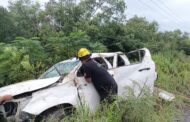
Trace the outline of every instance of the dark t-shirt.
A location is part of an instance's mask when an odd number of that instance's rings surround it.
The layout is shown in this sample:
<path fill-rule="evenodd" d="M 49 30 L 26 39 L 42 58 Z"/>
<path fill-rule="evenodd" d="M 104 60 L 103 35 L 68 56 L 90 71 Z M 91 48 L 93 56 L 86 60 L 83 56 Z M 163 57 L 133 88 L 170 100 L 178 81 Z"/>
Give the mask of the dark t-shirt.
<path fill-rule="evenodd" d="M 113 93 L 111 92 L 117 93 L 117 85 L 113 77 L 108 73 L 106 69 L 98 65 L 91 59 L 89 61 L 82 65 L 82 69 L 85 74 L 86 72 L 86 78 L 90 77 L 96 89 L 100 95 L 105 94 L 109 94 L 110 92 Z"/>

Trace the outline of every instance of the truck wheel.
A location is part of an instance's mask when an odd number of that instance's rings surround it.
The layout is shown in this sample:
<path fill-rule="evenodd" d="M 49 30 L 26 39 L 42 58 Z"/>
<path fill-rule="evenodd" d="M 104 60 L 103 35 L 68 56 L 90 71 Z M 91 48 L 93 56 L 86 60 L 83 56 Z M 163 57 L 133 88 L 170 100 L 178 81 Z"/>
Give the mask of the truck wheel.
<path fill-rule="evenodd" d="M 69 104 L 66 104 L 62 105 L 56 106 L 47 110 L 38 116 L 36 117 L 35 122 L 46 122 L 51 121 L 56 122 L 60 122 L 65 116 L 70 115 L 74 112 L 73 106 Z"/>

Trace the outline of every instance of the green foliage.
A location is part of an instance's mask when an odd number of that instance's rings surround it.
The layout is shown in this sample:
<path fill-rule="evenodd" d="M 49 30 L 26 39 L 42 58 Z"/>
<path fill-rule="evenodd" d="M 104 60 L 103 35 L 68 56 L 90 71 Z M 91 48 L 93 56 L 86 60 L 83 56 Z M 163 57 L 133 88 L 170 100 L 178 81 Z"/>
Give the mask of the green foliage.
<path fill-rule="evenodd" d="M 184 52 L 188 55 L 190 55 L 190 39 L 188 39 L 181 41 L 179 44 L 179 48 L 180 50 L 184 50 Z"/>
<path fill-rule="evenodd" d="M 39 75 L 44 71 L 45 65 L 46 60 L 43 60 L 47 57 L 45 52 L 39 41 L 35 40 L 26 39 L 21 37 L 18 37 L 13 43 L 8 45 L 4 44 L 1 44 L 0 61 L 1 62 L 0 67 L 0 73 L 1 85 L 4 85 L 12 83 L 19 82 L 23 80 L 30 79 L 38 78 Z"/>
<path fill-rule="evenodd" d="M 13 25 L 13 22 L 11 18 L 10 14 L 7 10 L 7 9 L 0 6 L 0 29 L 1 27 L 0 32 L 0 42 L 7 42 L 12 40 L 15 35 L 14 36 L 14 31 L 15 29 Z"/>
<path fill-rule="evenodd" d="M 157 43 L 155 42 L 157 41 L 156 39 L 158 27 L 158 24 L 155 22 L 149 22 L 144 18 L 140 18 L 136 16 L 132 18 L 127 22 L 125 30 L 126 32 L 125 41 L 123 41 L 123 43 L 124 47 L 129 49 L 132 50 L 139 48 L 146 47 L 152 50 L 153 50 Z"/>
<path fill-rule="evenodd" d="M 99 20 L 101 22 L 107 22 L 114 21 L 121 22 L 125 20 L 124 11 L 125 13 L 125 8 L 126 8 L 124 0 L 101 0 L 97 1 L 89 0 L 85 0 L 80 2 L 79 7 L 80 5 L 82 9 L 83 8 L 85 20 L 89 20 L 95 18 Z"/>
<path fill-rule="evenodd" d="M 46 12 L 50 20 L 49 21 L 55 20 L 55 22 L 50 25 L 58 31 L 62 31 L 66 34 L 68 34 L 72 32 L 80 30 L 84 31 L 89 32 L 88 30 L 88 26 L 92 26 L 89 29 L 91 29 L 95 27 L 97 30 L 96 26 L 93 25 L 92 21 L 96 21 L 98 24 L 102 24 L 113 21 L 120 22 L 124 21 L 125 2 L 122 0 L 101 0 L 97 1 L 89 0 L 85 0 L 81 1 L 77 4 L 75 0 L 61 0 L 57 1 L 53 0 L 50 0 L 46 5 Z"/>
<path fill-rule="evenodd" d="M 70 33 L 69 36 L 66 36 L 61 34 L 58 36 L 54 37 L 50 37 L 47 39 L 45 47 L 46 51 L 47 52 L 48 52 L 50 57 L 55 61 L 59 61 L 72 57 L 76 56 L 77 52 L 81 47 L 85 47 L 89 49 L 93 52 L 94 50 L 97 51 L 105 51 L 106 49 L 106 47 L 102 44 L 99 42 L 91 42 L 89 36 L 88 36 L 83 32 L 72 32 L 74 33 Z"/>
<path fill-rule="evenodd" d="M 49 0 L 44 9 L 41 6 L 38 2 L 32 2 L 32 0 L 16 0 L 10 2 L 8 9 L 0 7 L 0 42 L 5 42 L 0 44 L 0 86 L 7 85 L 25 80 L 37 78 L 42 73 L 49 67 L 58 62 L 74 56 L 75 56 L 80 47 L 85 47 L 91 50 L 91 52 L 120 51 L 126 52 L 140 48 L 147 47 L 153 54 L 153 59 L 155 60 L 159 77 L 155 84 L 164 89 L 177 94 L 181 94 L 186 96 L 190 96 L 190 82 L 189 78 L 190 74 L 190 57 L 186 56 L 190 54 L 190 39 L 188 34 L 184 33 L 179 30 L 163 32 L 158 32 L 158 24 L 155 22 L 149 22 L 144 18 L 135 16 L 127 21 L 124 14 L 125 13 L 126 7 L 124 0 L 82 0 L 78 1 L 74 0 Z M 113 122 L 122 121 L 122 117 L 127 117 L 128 121 L 145 122 L 158 121 L 171 121 L 175 110 L 174 103 L 164 103 L 156 97 L 147 96 L 139 99 L 136 99 L 132 97 L 128 100 L 121 100 L 120 103 L 116 102 L 110 105 L 104 104 L 94 115 L 85 109 L 78 109 L 75 115 L 70 118 L 66 118 L 66 121 L 78 121 L 84 122 L 93 121 L 104 122 L 102 121 Z M 183 50 L 187 55 L 183 54 Z"/>
<path fill-rule="evenodd" d="M 56 30 L 60 31 L 60 30 L 65 32 L 67 34 L 71 32 L 75 31 L 75 25 L 79 20 L 80 22 L 82 12 L 80 7 L 78 7 L 74 0 L 61 0 L 57 1 L 53 0 L 50 0 L 46 5 L 46 11 L 48 16 L 50 20 L 49 21 L 55 20 L 55 22 L 50 26 L 53 26 Z"/>
<path fill-rule="evenodd" d="M 185 32 L 184 34 L 179 30 L 174 30 L 176 31 L 167 32 L 161 33 L 163 32 L 158 33 L 157 39 L 159 40 L 159 45 L 157 46 L 162 47 L 162 49 L 160 48 L 157 49 L 157 51 L 164 51 L 177 50 L 180 42 L 184 40 L 185 39 L 184 36 Z"/>
<path fill-rule="evenodd" d="M 28 55 L 24 55 L 24 50 L 20 49 L 20 50 L 14 46 L 9 46 L 1 45 L 0 60 L 1 64 L 0 65 L 0 86 L 9 84 L 13 83 L 18 82 L 24 79 L 28 79 L 33 78 L 29 72 L 26 72 L 32 68 L 29 62 L 28 57 L 29 59 Z"/>
<path fill-rule="evenodd" d="M 46 68 L 46 63 L 48 63 L 48 60 L 43 60 L 46 59 L 47 59 L 47 55 L 45 51 L 44 50 L 43 46 L 42 46 L 40 41 L 36 39 L 38 39 L 39 38 L 27 39 L 23 38 L 19 37 L 21 38 L 16 38 L 15 42 L 14 40 L 12 44 L 12 45 L 17 47 L 19 49 L 23 50 L 25 55 L 26 55 L 30 56 L 28 57 L 30 65 L 34 68 L 30 71 L 32 75 L 33 75 L 35 79 L 39 77 L 38 76 L 44 71 L 44 68 Z"/>
<path fill-rule="evenodd" d="M 190 66 L 189 61 L 190 63 L 190 57 L 188 57 L 181 52 L 175 51 L 168 51 L 166 52 L 161 52 L 157 54 L 154 55 L 153 58 L 156 64 L 158 73 L 158 80 L 156 83 L 156 85 L 168 91 L 175 93 L 180 93 L 189 96 L 190 94 L 190 82 L 189 78 L 190 74 Z"/>
<path fill-rule="evenodd" d="M 14 25 L 16 29 L 15 31 L 16 35 L 17 36 L 30 37 L 37 36 L 39 35 L 40 23 L 41 19 L 42 21 L 43 16 L 42 11 L 38 2 L 34 3 L 30 0 L 18 0 L 14 1 L 10 1 L 10 5 L 8 6 L 10 11 L 11 17 L 12 17 L 14 21 Z"/>
<path fill-rule="evenodd" d="M 2 70 L 6 69 L 4 74 L 1 79 L 4 84 L 5 81 L 9 82 L 18 81 L 16 77 L 13 79 L 8 76 L 9 68 L 8 61 L 11 65 L 11 60 L 17 60 L 15 67 L 18 67 L 22 64 L 23 69 L 19 72 L 26 72 L 30 74 L 20 78 L 19 81 L 31 78 L 36 78 L 48 67 L 57 62 L 74 56 L 79 48 L 84 47 L 89 48 L 92 52 L 113 51 L 121 51 L 126 52 L 143 47 L 147 47 L 154 53 L 158 53 L 158 57 L 155 59 L 160 59 L 161 52 L 166 52 L 162 58 L 166 55 L 173 55 L 172 52 L 183 50 L 186 54 L 190 54 L 189 51 L 190 44 L 188 33 L 183 33 L 179 30 L 164 32 L 158 32 L 158 24 L 155 22 L 150 22 L 143 18 L 136 16 L 126 21 L 124 14 L 126 7 L 124 0 L 101 0 L 97 1 L 89 0 L 84 0 L 76 2 L 75 0 L 57 0 L 59 1 L 51 0 L 45 4 L 45 9 L 41 9 L 39 2 L 33 2 L 30 0 L 17 0 L 15 1 L 11 1 L 8 10 L 2 7 L 0 9 L 0 15 L 3 15 L 0 19 L 0 25 L 3 29 L 0 30 L 0 42 L 5 42 L 8 44 L 1 44 L 2 47 L 0 57 L 2 57 L 1 64 L 6 64 Z M 180 77 L 178 73 L 180 71 L 180 67 L 184 67 L 189 64 L 185 62 L 188 61 L 182 54 L 179 54 L 178 59 L 174 60 L 176 63 L 172 65 L 173 58 L 171 56 L 171 60 L 163 59 L 167 61 L 162 64 L 159 64 L 162 61 L 158 61 L 158 66 L 167 64 L 167 67 L 174 67 L 181 63 L 181 60 L 185 60 L 183 64 L 183 65 L 169 73 L 175 73 L 175 76 Z M 187 73 L 180 74 L 185 76 L 179 80 L 187 82 Z M 11 55 L 18 55 L 18 59 L 11 59 Z M 163 75 L 167 80 L 171 79 L 171 75 L 165 76 Z M 25 63 L 20 63 L 23 59 Z M 12 53 L 7 50 L 12 50 Z M 159 74 L 163 73 L 161 70 Z M 12 39 L 15 37 L 16 35 L 16 39 Z M 171 54 L 167 53 L 171 51 Z M 8 54 L 8 57 L 4 56 Z M 7 81 L 12 79 L 13 81 Z"/>
<path fill-rule="evenodd" d="M 14 32 L 13 36 L 11 36 L 4 34 L 5 38 L 9 38 L 14 37 L 14 35 L 19 36 L 30 38 L 35 37 L 39 37 L 42 42 L 42 46 L 44 46 L 48 43 L 46 41 L 53 37 L 60 37 L 60 33 L 64 33 L 64 36 L 70 36 L 71 33 L 80 32 L 80 31 L 84 32 L 93 43 L 101 43 L 105 45 L 109 51 L 116 51 L 120 50 L 126 52 L 139 48 L 145 47 L 149 48 L 153 52 L 158 52 L 162 50 L 172 49 L 176 49 L 185 50 L 185 52 L 189 52 L 186 45 L 184 49 L 180 47 L 184 46 L 183 41 L 189 39 L 187 33 L 183 33 L 178 30 L 171 32 L 158 32 L 158 24 L 155 22 L 150 22 L 143 18 L 136 16 L 126 21 L 124 14 L 126 7 L 124 0 L 101 0 L 97 1 L 89 0 L 83 0 L 76 2 L 76 0 L 51 0 L 45 4 L 45 9 L 43 10 L 38 2 L 33 2 L 30 0 L 18 0 L 10 2 L 9 11 L 4 12 L 8 19 L 1 19 L 4 20 L 8 20 L 9 24 L 2 24 L 5 25 L 14 25 L 14 29 L 6 28 L 9 30 L 13 30 Z M 12 21 L 9 22 L 10 17 Z M 68 53 L 67 57 L 71 55 Z M 8 31 L 2 31 L 6 33 Z M 159 47 L 163 47 L 162 49 Z"/>
<path fill-rule="evenodd" d="M 101 27 L 101 37 L 100 37 L 104 45 L 106 45 L 110 51 L 117 51 L 119 50 L 126 51 L 123 47 L 122 42 L 124 39 L 125 34 L 124 30 L 123 25 L 115 22 L 112 22 L 108 23 Z"/>
<path fill-rule="evenodd" d="M 101 0 L 97 1 L 89 0 L 84 0 L 76 2 L 75 0 L 57 0 L 59 1 L 51 0 L 45 4 L 45 9 L 41 9 L 39 2 L 33 2 L 30 0 L 18 0 L 14 1 L 11 1 L 8 10 L 0 6 L 0 15 L 2 15 L 0 19 L 0 40 L 1 42 L 5 42 L 8 44 L 1 44 L 2 48 L 1 50 L 2 64 L 3 64 L 6 58 L 12 60 L 11 57 L 6 57 L 5 54 L 20 56 L 18 63 L 24 59 L 30 63 L 21 63 L 26 67 L 29 68 L 31 73 L 35 78 L 49 66 L 57 62 L 74 56 L 79 48 L 84 47 L 89 48 L 92 52 L 111 51 L 118 51 L 118 50 L 126 52 L 143 47 L 149 48 L 153 53 L 162 51 L 167 52 L 172 52 L 178 50 L 183 50 L 186 54 L 190 54 L 189 51 L 190 44 L 188 33 L 183 33 L 179 30 L 164 32 L 158 32 L 158 24 L 155 22 L 150 22 L 143 18 L 136 16 L 126 21 L 124 14 L 126 7 L 124 0 Z M 173 64 L 174 68 L 182 59 L 175 59 L 176 64 Z M 16 55 L 6 50 L 18 50 Z M 171 65 L 171 61 L 166 60 L 162 65 L 166 64 Z M 173 71 L 178 73 L 180 68 Z M 177 77 L 180 74 L 174 73 Z M 22 79 L 22 80 L 26 79 L 27 75 Z M 30 74 L 27 78 L 32 78 Z M 16 41 L 10 43 L 13 39 Z M 171 55 L 167 53 L 163 55 Z M 18 38 L 12 39 L 16 36 Z M 28 64 L 32 67 L 30 69 Z"/>
<path fill-rule="evenodd" d="M 46 40 L 40 40 L 40 38 L 36 37 L 30 38 L 32 39 L 28 39 L 21 37 L 16 37 L 16 39 L 10 44 L 1 44 L 0 63 L 1 61 L 0 68 L 0 73 L 1 85 L 6 85 L 17 82 L 29 79 L 35 79 L 39 77 L 39 75 L 43 73 L 45 69 L 53 64 L 75 56 L 77 52 L 81 47 L 85 47 L 89 49 L 93 52 L 94 51 L 98 52 L 105 51 L 106 47 L 102 44 L 99 42 L 91 42 L 89 36 L 88 36 L 83 32 L 74 32 L 69 34 L 69 36 L 67 36 L 61 33 L 59 35 L 58 33 L 56 37 L 50 37 Z M 7 68 L 7 67 L 11 67 L 12 68 Z"/>

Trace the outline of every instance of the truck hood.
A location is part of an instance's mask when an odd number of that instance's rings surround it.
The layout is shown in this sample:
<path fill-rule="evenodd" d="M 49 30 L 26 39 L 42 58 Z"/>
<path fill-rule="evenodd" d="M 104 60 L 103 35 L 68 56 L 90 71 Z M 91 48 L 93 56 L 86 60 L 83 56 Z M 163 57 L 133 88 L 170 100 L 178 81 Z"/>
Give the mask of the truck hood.
<path fill-rule="evenodd" d="M 30 92 L 46 87 L 51 85 L 56 82 L 57 82 L 60 77 L 61 76 L 57 77 L 56 77 L 44 79 L 30 80 L 14 84 L 10 85 L 0 88 L 0 96 L 7 95 L 11 95 L 13 96 L 28 92 Z"/>
<path fill-rule="evenodd" d="M 48 109 L 54 107 L 52 106 L 62 105 L 60 104 L 68 103 L 75 106 L 79 103 L 77 88 L 72 82 L 61 82 L 63 83 L 59 83 L 57 86 L 46 89 L 41 90 L 32 94 L 32 98 L 28 104 L 25 107 L 22 111 L 29 113 L 33 115 L 38 115 L 44 111 Z"/>

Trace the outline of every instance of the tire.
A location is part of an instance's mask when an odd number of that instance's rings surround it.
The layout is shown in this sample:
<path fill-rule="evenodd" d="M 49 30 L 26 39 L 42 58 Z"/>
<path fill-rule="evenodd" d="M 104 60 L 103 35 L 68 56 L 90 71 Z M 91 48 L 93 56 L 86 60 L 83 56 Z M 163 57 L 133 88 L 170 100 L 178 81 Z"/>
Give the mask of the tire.
<path fill-rule="evenodd" d="M 52 121 L 55 122 L 59 122 L 64 119 L 65 116 L 70 115 L 72 114 L 74 110 L 72 105 L 68 104 L 66 104 L 62 105 L 56 106 L 47 110 L 38 116 L 36 117 L 35 122 L 49 122 L 47 121 L 52 122 Z"/>

